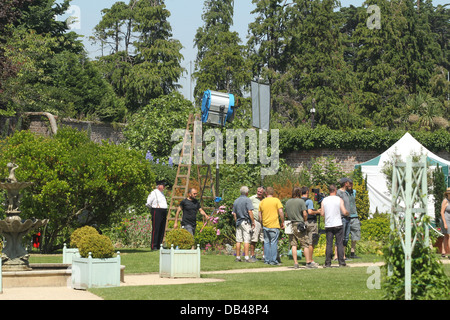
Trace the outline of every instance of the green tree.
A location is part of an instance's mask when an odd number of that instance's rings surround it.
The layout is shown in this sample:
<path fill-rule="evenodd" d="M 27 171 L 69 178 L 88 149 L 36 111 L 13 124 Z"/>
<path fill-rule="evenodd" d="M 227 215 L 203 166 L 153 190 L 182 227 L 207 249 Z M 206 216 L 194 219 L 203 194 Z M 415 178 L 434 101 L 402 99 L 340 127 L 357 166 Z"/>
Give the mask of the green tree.
<path fill-rule="evenodd" d="M 42 137 L 26 131 L 18 132 L 0 143 L 0 176 L 7 176 L 6 164 L 13 159 L 20 166 L 16 173 L 18 180 L 33 182 L 32 186 L 25 190 L 21 206 L 23 218 L 50 219 L 45 231 L 44 251 L 49 252 L 62 247 L 63 242 L 67 240 L 72 230 L 84 224 L 97 224 L 100 228 L 119 218 L 121 212 L 134 205 L 139 206 L 145 198 L 155 179 L 149 164 L 140 153 L 123 147 L 105 143 L 101 145 L 91 142 L 86 134 L 73 129 L 61 128 L 53 138 Z"/>
<path fill-rule="evenodd" d="M 47 34 L 36 34 L 34 30 L 16 29 L 5 46 L 5 54 L 11 62 L 18 66 L 19 72 L 16 77 L 11 77 L 5 82 L 2 98 L 6 105 L 17 112 L 32 111 L 46 111 L 62 116 L 99 118 L 103 120 L 118 120 L 124 117 L 125 112 L 124 107 L 116 97 L 112 87 L 103 78 L 95 65 L 87 59 L 86 54 L 79 54 L 66 50 L 61 50 L 61 43 L 58 38 Z"/>
<path fill-rule="evenodd" d="M 293 99 L 302 105 L 303 114 L 308 114 L 313 98 L 316 102 L 317 121 L 333 128 L 352 127 L 362 126 L 359 120 L 360 109 L 356 98 L 353 93 L 358 86 L 354 73 L 344 58 L 344 48 L 343 35 L 340 31 L 341 21 L 339 13 L 337 12 L 338 2 L 331 0 L 321 1 L 298 1 L 288 9 L 291 24 L 289 28 L 291 35 L 289 54 L 291 81 L 294 95 Z"/>
<path fill-rule="evenodd" d="M 113 87 L 118 96 L 124 99 L 128 111 L 134 112 L 148 104 L 150 100 L 169 94 L 179 88 L 178 81 L 184 71 L 180 64 L 183 57 L 181 53 L 182 46 L 180 42 L 172 38 L 171 26 L 168 20 L 170 13 L 165 6 L 164 1 L 131 0 L 128 5 L 122 2 L 117 2 L 109 9 L 103 9 L 104 16 L 95 29 L 95 39 L 100 42 L 103 46 L 111 44 L 111 54 L 101 57 L 98 64 L 106 78 Z"/>
<path fill-rule="evenodd" d="M 151 100 L 149 104 L 131 116 L 127 125 L 124 131 L 124 135 L 126 138 L 126 145 L 133 149 L 138 150 L 144 155 L 148 150 L 152 154 L 154 158 L 166 158 L 170 156 L 173 147 L 178 142 L 171 142 L 172 135 L 177 128 L 185 130 L 189 114 L 196 113 L 195 108 L 189 100 L 184 99 L 180 93 L 175 92 L 168 95 L 162 96 L 156 99 Z"/>
<path fill-rule="evenodd" d="M 132 40 L 132 27 L 133 29 L 132 20 L 132 8 L 123 2 L 116 2 L 109 8 L 102 9 L 102 20 L 95 26 L 93 40 L 96 42 L 100 42 L 102 50 L 102 56 L 104 56 L 105 47 L 110 47 L 110 54 L 115 54 L 123 50 L 128 56 Z"/>
<path fill-rule="evenodd" d="M 379 7 L 382 15 L 381 29 L 368 28 L 366 22 L 368 15 L 362 7 L 358 12 L 359 22 L 353 35 L 353 41 L 357 46 L 356 71 L 362 82 L 362 88 L 364 93 L 362 97 L 365 109 L 373 118 L 376 124 L 382 126 L 394 127 L 394 121 L 398 118 L 404 103 L 404 97 L 410 94 L 415 94 L 428 89 L 430 80 L 435 70 L 435 66 L 442 61 L 442 51 L 430 27 L 429 19 L 431 7 L 422 5 L 420 10 L 415 7 L 416 1 L 393 1 L 379 0 L 370 3 Z"/>
<path fill-rule="evenodd" d="M 261 78 L 267 81 L 272 87 L 272 107 L 275 113 L 286 111 L 284 105 L 288 104 L 289 114 L 284 113 L 293 123 L 297 124 L 294 118 L 302 120 L 305 116 L 300 107 L 299 103 L 288 96 L 289 92 L 292 92 L 292 87 L 289 82 L 289 75 L 287 71 L 289 67 L 289 61 L 287 52 L 289 39 L 288 32 L 288 16 L 286 12 L 286 2 L 281 0 L 252 0 L 256 7 L 252 12 L 255 16 L 255 21 L 249 24 L 249 38 L 247 44 L 249 52 L 249 58 L 252 64 L 253 78 Z"/>
<path fill-rule="evenodd" d="M 434 198 L 435 216 L 435 222 L 438 226 L 441 218 L 441 210 L 442 204 L 444 197 L 444 193 L 447 188 L 446 179 L 442 168 L 438 164 L 436 168 L 432 174 L 432 190 Z"/>
<path fill-rule="evenodd" d="M 12 0 L 10 1 L 1 1 L 0 4 L 0 95 L 2 92 L 4 81 L 10 77 L 16 74 L 17 68 L 5 55 L 4 48 L 4 44 L 7 40 L 11 33 L 11 29 L 9 26 L 17 20 L 21 13 L 19 9 L 26 3 L 32 0 Z M 5 103 L 0 96 L 0 113 L 6 108 Z"/>
<path fill-rule="evenodd" d="M 201 99 L 204 92 L 209 89 L 216 91 L 225 91 L 239 96 L 243 95 L 242 91 L 244 86 L 249 84 L 251 78 L 251 74 L 249 70 L 249 65 L 246 59 L 245 46 L 240 44 L 241 41 L 237 32 L 229 31 L 233 21 L 234 7 L 233 0 L 220 1 L 216 0 L 206 0 L 204 4 L 204 12 L 202 16 L 204 22 L 204 26 L 199 28 L 195 36 L 194 43 L 198 50 L 196 62 L 196 72 L 193 74 L 197 81 L 194 91 L 194 95 L 197 99 Z"/>
<path fill-rule="evenodd" d="M 287 25 L 284 0 L 251 0 L 257 7 L 251 12 L 256 16 L 254 22 L 249 23 L 249 39 L 247 43 L 250 53 L 250 58 L 253 64 L 253 75 L 267 79 L 271 85 L 277 77 L 277 73 L 286 71 L 287 62 L 284 53 L 286 46 Z"/>

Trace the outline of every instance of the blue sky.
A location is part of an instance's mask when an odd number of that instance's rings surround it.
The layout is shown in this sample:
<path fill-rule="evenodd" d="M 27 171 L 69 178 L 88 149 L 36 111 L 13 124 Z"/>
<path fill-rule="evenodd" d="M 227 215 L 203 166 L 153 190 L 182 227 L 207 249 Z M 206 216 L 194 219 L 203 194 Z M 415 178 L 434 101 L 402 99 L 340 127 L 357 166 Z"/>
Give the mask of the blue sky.
<path fill-rule="evenodd" d="M 184 57 L 182 64 L 188 73 L 178 82 L 184 87 L 180 90 L 186 98 L 190 99 L 190 62 L 192 62 L 192 67 L 196 56 L 196 48 L 193 47 L 193 40 L 197 29 L 203 25 L 201 18 L 204 0 L 166 0 L 165 3 L 167 8 L 171 13 L 169 20 L 171 24 L 173 33 L 173 38 L 180 40 L 185 49 L 181 50 Z M 71 5 L 73 6 L 71 12 L 60 18 L 64 19 L 68 16 L 77 16 L 79 21 L 78 25 L 76 25 L 74 31 L 83 36 L 83 41 L 90 57 L 93 59 L 101 54 L 97 47 L 88 40 L 95 26 L 101 20 L 101 10 L 105 8 L 110 8 L 117 0 L 72 0 Z M 245 44 L 246 41 L 248 24 L 254 20 L 250 12 L 253 10 L 254 6 L 251 0 L 235 0 L 234 21 L 233 31 L 237 31 Z M 341 6 L 346 7 L 350 5 L 359 6 L 365 1 L 359 0 L 341 0 Z M 433 5 L 444 4 L 449 0 L 434 0 Z M 121 0 L 125 3 L 129 0 Z"/>

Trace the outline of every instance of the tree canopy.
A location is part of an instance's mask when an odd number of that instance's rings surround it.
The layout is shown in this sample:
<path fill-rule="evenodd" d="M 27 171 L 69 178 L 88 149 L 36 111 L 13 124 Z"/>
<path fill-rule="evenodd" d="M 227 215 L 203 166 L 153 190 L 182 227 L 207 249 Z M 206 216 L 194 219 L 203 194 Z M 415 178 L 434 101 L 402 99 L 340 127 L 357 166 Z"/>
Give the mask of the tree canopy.
<path fill-rule="evenodd" d="M 19 168 L 16 172 L 17 180 L 24 182 L 33 182 L 32 186 L 23 191 L 24 196 L 21 205 L 21 219 L 50 219 L 49 224 L 45 230 L 44 251 L 49 252 L 63 245 L 59 241 L 67 239 L 72 231 L 87 222 L 91 225 L 95 224 L 99 227 L 110 224 L 121 213 L 133 206 L 138 207 L 143 205 L 155 179 L 149 164 L 140 153 L 123 147 L 106 143 L 100 145 L 90 141 L 86 133 L 71 128 L 60 128 L 53 138 L 36 135 L 27 131 L 20 131 L 0 143 L 0 177 L 8 177 L 6 164 L 14 159 Z"/>
<path fill-rule="evenodd" d="M 316 108 L 315 122 L 333 129 L 360 128 L 381 128 L 431 131 L 449 128 L 448 115 L 450 111 L 448 74 L 450 69 L 449 56 L 450 7 L 440 5 L 434 6 L 431 0 L 381 0 L 367 1 L 360 6 L 343 7 L 337 0 L 252 0 L 254 21 L 249 23 L 246 43 L 232 30 L 234 15 L 234 1 L 205 0 L 202 21 L 198 27 L 193 44 L 197 51 L 194 77 L 196 81 L 194 95 L 198 102 L 206 89 L 234 93 L 239 99 L 248 97 L 251 79 L 261 79 L 271 85 L 272 127 L 298 127 L 309 121 L 312 105 Z M 89 59 L 77 34 L 68 30 L 67 23 L 54 19 L 68 8 L 71 0 L 9 0 L 0 4 L 0 114 L 11 114 L 26 111 L 49 111 L 62 116 L 126 122 L 137 112 L 157 99 L 171 94 L 179 89 L 178 81 L 185 71 L 182 65 L 181 42 L 173 37 L 169 11 L 163 0 L 153 1 L 136 0 L 115 2 L 102 10 L 102 18 L 95 27 L 92 40 L 101 45 L 101 57 Z M 367 9 L 369 5 L 376 6 L 379 17 L 379 27 L 370 27 L 375 12 Z"/>

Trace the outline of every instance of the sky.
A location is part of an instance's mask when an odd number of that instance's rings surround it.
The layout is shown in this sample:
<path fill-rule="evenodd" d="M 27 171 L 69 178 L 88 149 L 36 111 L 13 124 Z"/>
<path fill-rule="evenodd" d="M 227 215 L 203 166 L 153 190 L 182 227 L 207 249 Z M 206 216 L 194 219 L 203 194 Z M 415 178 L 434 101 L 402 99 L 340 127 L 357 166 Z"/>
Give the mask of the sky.
<path fill-rule="evenodd" d="M 194 67 L 194 63 L 197 52 L 193 45 L 193 40 L 197 29 L 203 25 L 201 17 L 203 10 L 203 6 L 204 0 L 165 0 L 166 8 L 172 13 L 169 19 L 171 25 L 174 39 L 178 39 L 184 47 L 182 51 L 184 58 L 182 65 L 187 71 L 179 82 L 182 87 L 180 91 L 186 98 L 192 100 L 192 93 L 194 84 L 190 80 L 191 71 Z M 64 21 L 68 16 L 73 16 L 77 18 L 77 22 L 72 26 L 74 31 L 83 37 L 82 39 L 86 49 L 93 60 L 102 53 L 95 44 L 92 44 L 89 38 L 92 34 L 94 28 L 101 19 L 101 10 L 105 8 L 110 8 L 117 0 L 72 0 L 70 9 L 65 15 L 57 18 Z M 251 12 L 254 8 L 251 0 L 235 0 L 234 17 L 234 24 L 231 30 L 238 32 L 243 43 L 246 43 L 248 26 L 254 19 Z M 353 5 L 357 7 L 362 5 L 363 0 L 341 0 L 341 6 L 346 7 Z M 434 5 L 449 3 L 448 0 L 433 0 Z M 121 1 L 128 3 L 128 0 Z"/>

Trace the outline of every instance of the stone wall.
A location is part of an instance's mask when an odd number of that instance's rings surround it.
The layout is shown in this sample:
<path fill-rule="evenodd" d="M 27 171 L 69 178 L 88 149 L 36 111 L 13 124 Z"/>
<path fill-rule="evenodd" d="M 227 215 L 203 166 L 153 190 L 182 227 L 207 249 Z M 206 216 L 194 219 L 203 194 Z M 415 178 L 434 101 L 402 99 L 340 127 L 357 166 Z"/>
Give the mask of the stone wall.
<path fill-rule="evenodd" d="M 124 140 L 122 130 L 124 126 L 123 124 L 115 124 L 96 122 L 84 121 L 80 121 L 72 119 L 57 119 L 58 129 L 63 126 L 67 126 L 88 132 L 92 141 L 99 143 L 105 140 L 115 144 L 117 144 Z M 49 120 L 46 116 L 38 115 L 32 115 L 20 120 L 15 117 L 0 117 L 0 134 L 3 136 L 12 134 L 17 127 L 30 130 L 32 132 L 46 136 L 52 135 L 52 131 Z"/>

